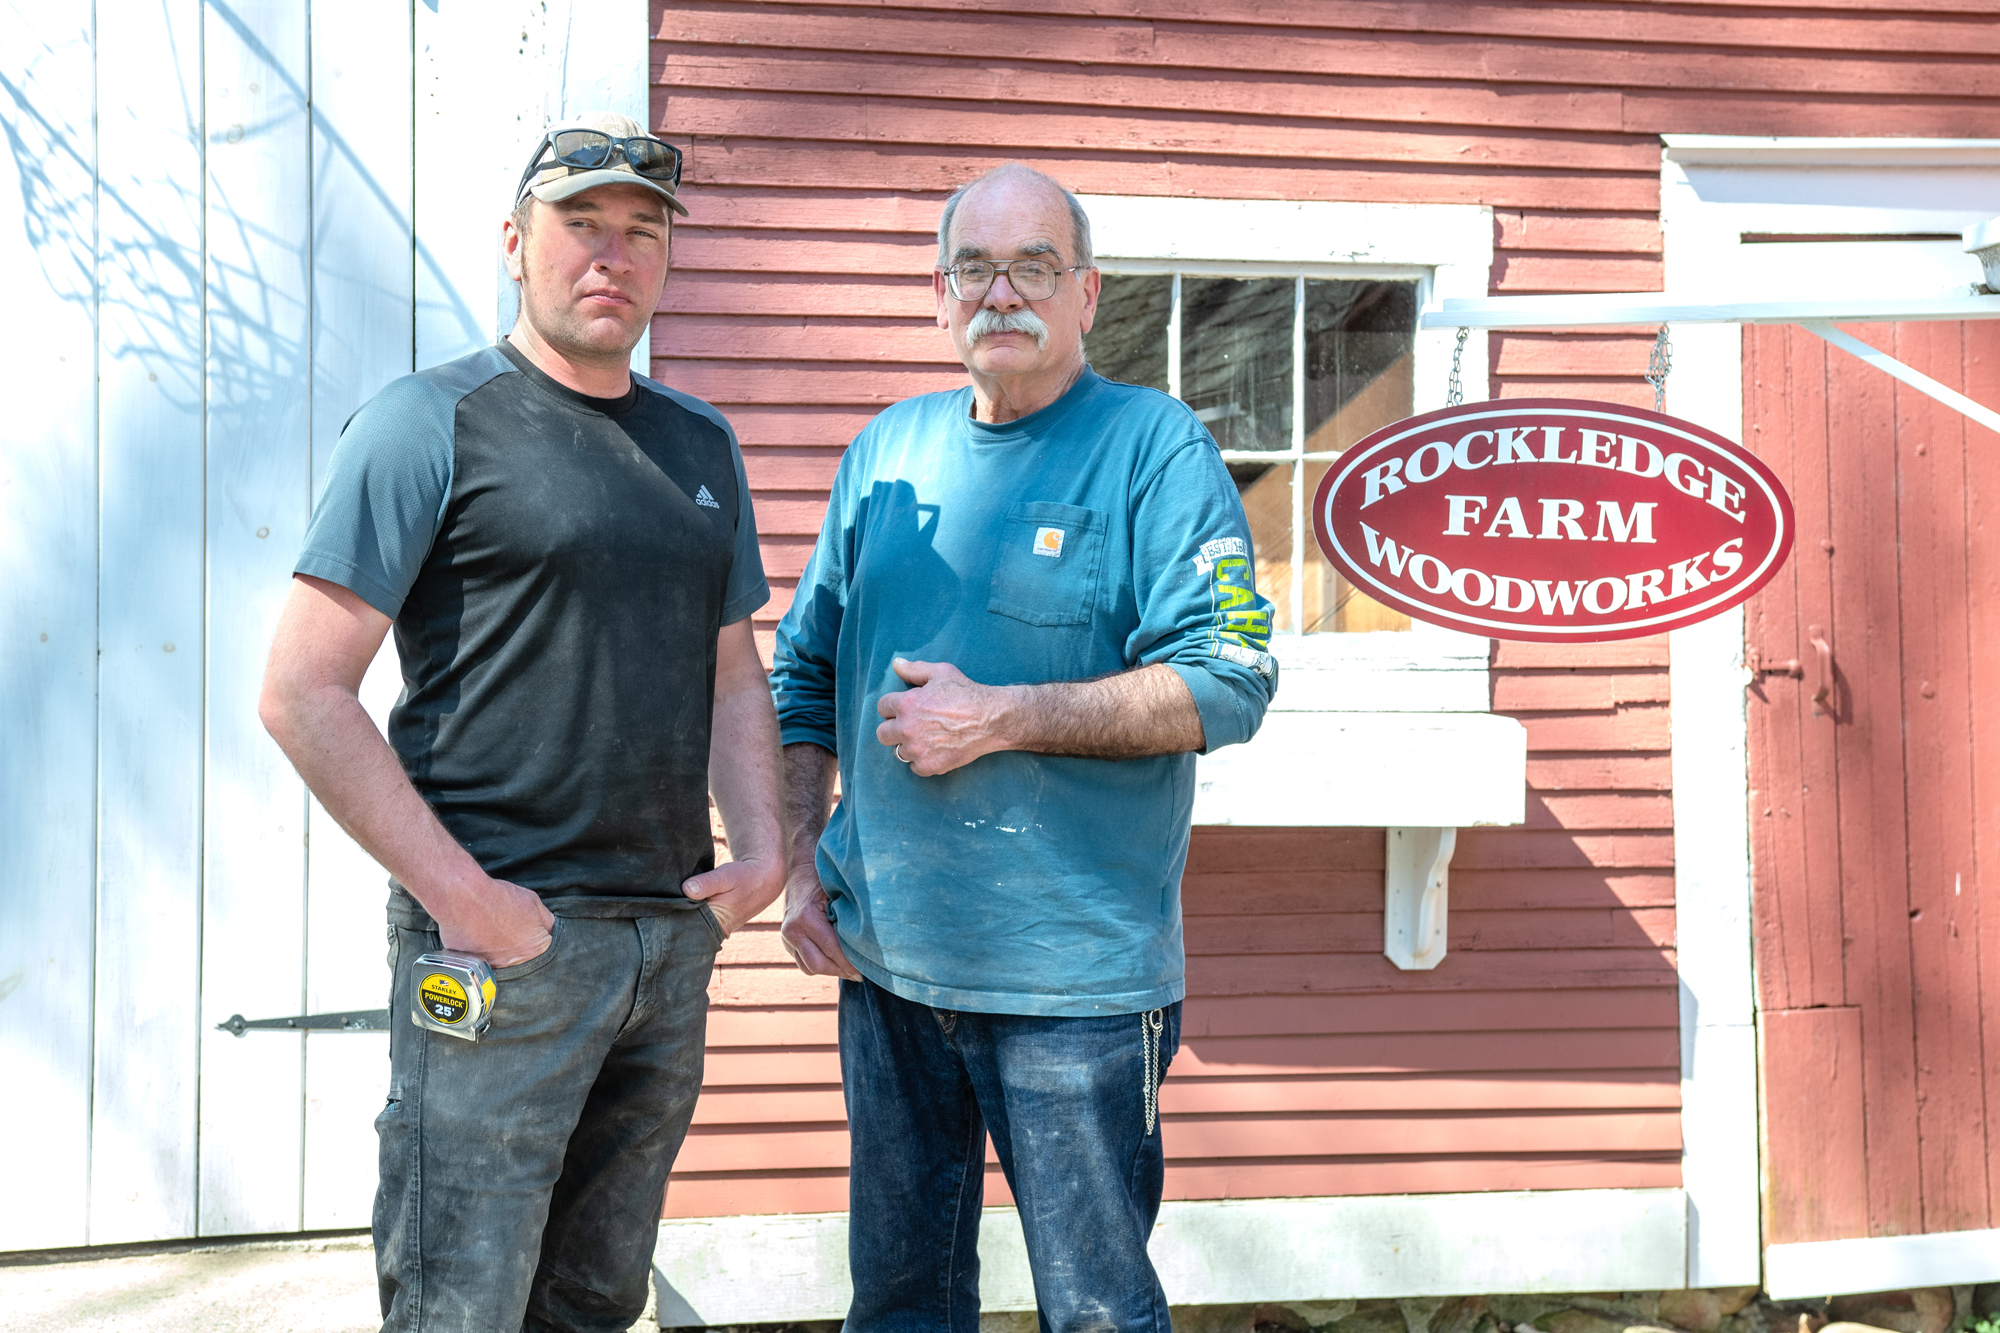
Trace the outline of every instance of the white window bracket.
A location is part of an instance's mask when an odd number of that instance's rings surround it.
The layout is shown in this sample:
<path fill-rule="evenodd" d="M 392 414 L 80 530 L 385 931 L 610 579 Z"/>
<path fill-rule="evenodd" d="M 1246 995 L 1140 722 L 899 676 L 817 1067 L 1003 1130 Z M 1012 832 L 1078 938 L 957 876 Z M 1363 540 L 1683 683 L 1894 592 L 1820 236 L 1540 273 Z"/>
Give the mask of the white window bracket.
<path fill-rule="evenodd" d="M 1446 954 L 1447 939 L 1449 864 L 1454 852 L 1458 830 L 1454 827 L 1390 827 L 1387 831 L 1385 883 L 1384 953 L 1397 967 L 1406 970 L 1428 970 L 1436 967 Z"/>
<path fill-rule="evenodd" d="M 1796 326 L 1811 333 L 1996 432 L 2000 432 L 2000 413 L 1975 401 L 1838 329 L 1831 322 L 1816 320 L 1798 320 Z"/>

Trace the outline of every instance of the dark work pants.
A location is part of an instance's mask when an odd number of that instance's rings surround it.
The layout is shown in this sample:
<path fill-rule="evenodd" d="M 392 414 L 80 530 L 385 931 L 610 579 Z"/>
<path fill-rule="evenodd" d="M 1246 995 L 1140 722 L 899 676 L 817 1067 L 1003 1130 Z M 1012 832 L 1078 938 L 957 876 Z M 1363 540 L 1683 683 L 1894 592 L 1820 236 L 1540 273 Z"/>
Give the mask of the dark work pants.
<path fill-rule="evenodd" d="M 983 1198 L 984 1146 L 988 1131 L 1017 1204 L 1032 1270 L 1042 1333 L 1170 1333 L 1167 1302 L 1145 1248 L 1163 1195 L 1164 1161 L 1153 1097 L 1178 1044 L 1181 1006 L 1107 1017 L 1045 1017 L 945 1011 L 903 999 L 870 981 L 840 983 L 840 1050 L 851 1141 L 849 1250 L 854 1293 L 844 1333 L 976 1333 L 979 1320 L 977 1235 Z"/>
<path fill-rule="evenodd" d="M 414 958 L 440 946 L 437 934 L 392 926 L 391 1090 L 379 1119 L 380 1178 L 373 1225 L 384 1333 L 624 1333 L 643 1309 L 667 1175 L 685 1135 L 702 1079 L 707 986 L 721 935 L 708 908 L 637 919 L 557 918 L 552 947 L 524 965 L 496 970 L 497 994 L 491 1027 L 476 1044 L 410 1024 Z"/>

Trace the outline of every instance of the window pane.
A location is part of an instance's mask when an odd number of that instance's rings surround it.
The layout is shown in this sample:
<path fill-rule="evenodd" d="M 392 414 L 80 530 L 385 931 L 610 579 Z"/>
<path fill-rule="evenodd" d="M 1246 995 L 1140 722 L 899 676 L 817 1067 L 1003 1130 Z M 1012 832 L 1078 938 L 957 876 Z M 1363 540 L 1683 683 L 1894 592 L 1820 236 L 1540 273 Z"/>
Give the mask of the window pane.
<path fill-rule="evenodd" d="M 1295 281 L 1289 278 L 1241 279 L 1183 277 L 1182 284 L 1182 395 L 1225 450 L 1289 450 L 1292 442 L 1292 339 Z"/>
<path fill-rule="evenodd" d="M 1308 537 L 1304 566 L 1303 633 L 1342 632 L 1408 631 L 1411 627 L 1410 617 L 1362 594 L 1337 571 L 1320 551 L 1317 541 Z M 1322 478 L 1334 463 L 1308 462 L 1305 466 L 1308 510 Z"/>
<path fill-rule="evenodd" d="M 1305 301 L 1306 449 L 1311 452 L 1339 452 L 1382 426 L 1411 415 L 1413 408 L 1413 344 L 1416 310 L 1416 283 L 1400 281 L 1307 281 Z M 1303 632 L 1361 632 L 1409 630 L 1410 618 L 1363 595 L 1337 573 L 1319 550 L 1316 541 L 1308 541 L 1305 562 Z M 1308 504 L 1330 464 L 1307 464 Z"/>
<path fill-rule="evenodd" d="M 1416 283 L 1401 281 L 1308 281 L 1305 286 L 1306 448 L 1309 452 L 1338 452 L 1383 425 L 1412 414 L 1412 352 L 1416 311 Z"/>
<path fill-rule="evenodd" d="M 1109 379 L 1166 391 L 1168 387 L 1168 329 L 1171 310 L 1172 277 L 1104 274 L 1094 325 L 1085 340 L 1085 354 L 1095 372 Z"/>
<path fill-rule="evenodd" d="M 1233 462 L 1227 465 L 1237 485 L 1250 528 L 1257 590 L 1273 604 L 1272 631 L 1292 632 L 1290 587 L 1292 580 L 1292 536 L 1291 463 L 1271 465 Z"/>

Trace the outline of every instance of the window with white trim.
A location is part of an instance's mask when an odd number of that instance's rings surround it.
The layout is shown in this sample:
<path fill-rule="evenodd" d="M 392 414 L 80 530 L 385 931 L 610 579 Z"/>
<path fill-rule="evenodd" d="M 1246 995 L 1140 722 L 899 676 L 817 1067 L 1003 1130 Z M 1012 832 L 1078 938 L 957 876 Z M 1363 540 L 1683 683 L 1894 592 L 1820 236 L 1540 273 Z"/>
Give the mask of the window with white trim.
<path fill-rule="evenodd" d="M 1413 413 L 1416 317 L 1430 275 L 1423 271 L 1371 274 L 1320 266 L 1312 268 L 1236 262 L 1225 273 L 1197 264 L 1157 271 L 1159 266 L 1104 260 L 1102 295 L 1085 350 L 1095 370 L 1112 379 L 1157 388 L 1184 400 L 1215 436 L 1241 496 L 1252 532 L 1258 588 L 1274 603 L 1274 632 L 1298 634 L 1410 630 L 1410 618 L 1358 593 L 1326 560 L 1313 536 L 1310 504 L 1323 475 L 1341 451 L 1381 426 Z"/>
<path fill-rule="evenodd" d="M 1235 466 L 1269 470 L 1243 477 L 1247 509 L 1274 501 L 1278 514 L 1253 523 L 1286 543 L 1282 560 L 1261 548 L 1260 588 L 1273 592 L 1282 628 L 1270 641 L 1285 673 L 1277 709 L 1355 712 L 1486 711 L 1486 669 L 1490 640 L 1419 621 L 1398 632 L 1365 632 L 1364 604 L 1333 597 L 1335 617 L 1307 613 L 1306 599 L 1319 558 L 1311 533 L 1312 488 L 1325 464 L 1309 455 L 1336 452 L 1366 432 L 1368 384 L 1398 402 L 1373 411 L 1382 420 L 1444 406 L 1455 337 L 1450 329 L 1417 329 L 1409 335 L 1407 368 L 1368 372 L 1369 357 L 1384 350 L 1350 342 L 1351 371 L 1338 365 L 1327 401 L 1351 405 L 1333 436 L 1316 436 L 1313 379 L 1302 320 L 1311 321 L 1320 282 L 1334 307 L 1376 284 L 1405 284 L 1419 309 L 1446 298 L 1486 296 L 1493 256 L 1492 210 L 1479 205 L 1204 199 L 1085 194 L 1097 261 L 1106 279 L 1165 278 L 1135 300 L 1152 302 L 1151 365 L 1169 357 L 1172 381 L 1197 410 L 1249 405 L 1240 397 L 1206 400 L 1198 358 L 1216 359 L 1187 328 L 1195 297 L 1223 298 L 1243 288 L 1195 286 L 1208 280 L 1270 281 L 1274 308 L 1264 316 L 1273 327 L 1291 319 L 1290 340 L 1277 339 L 1272 358 L 1285 377 L 1273 405 L 1281 424 L 1243 433 L 1220 415 L 1210 423 Z M 1487 376 L 1486 340 L 1475 337 L 1465 346 L 1461 375 L 1476 397 Z M 1092 337 L 1101 340 L 1111 324 L 1102 311 Z M 1177 274 L 1182 285 L 1177 324 L 1172 287 Z M 1295 626 L 1315 623 L 1328 632 L 1301 633 Z"/>

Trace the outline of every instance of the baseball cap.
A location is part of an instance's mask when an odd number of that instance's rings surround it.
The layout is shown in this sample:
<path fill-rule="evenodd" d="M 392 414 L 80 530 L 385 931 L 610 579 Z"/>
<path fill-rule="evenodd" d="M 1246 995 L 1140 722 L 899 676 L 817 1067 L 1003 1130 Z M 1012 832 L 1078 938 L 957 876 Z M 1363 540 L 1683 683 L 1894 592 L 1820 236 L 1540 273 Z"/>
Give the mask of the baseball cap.
<path fill-rule="evenodd" d="M 677 213 L 687 217 L 688 211 L 677 198 L 679 151 L 665 144 L 675 163 L 672 180 L 637 172 L 624 152 L 614 148 L 599 167 L 577 167 L 557 160 L 553 137 L 563 130 L 594 130 L 616 141 L 638 138 L 660 141 L 632 118 L 611 112 L 592 112 L 549 126 L 538 143 L 535 157 L 517 190 L 516 205 L 529 194 L 546 203 L 555 203 L 601 185 L 637 184 L 654 191 Z"/>

